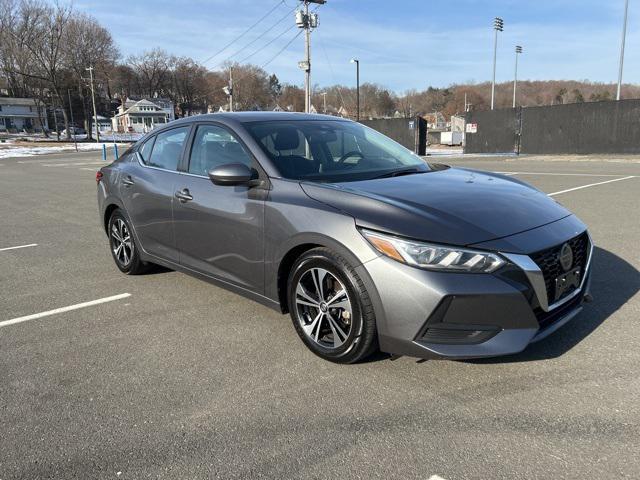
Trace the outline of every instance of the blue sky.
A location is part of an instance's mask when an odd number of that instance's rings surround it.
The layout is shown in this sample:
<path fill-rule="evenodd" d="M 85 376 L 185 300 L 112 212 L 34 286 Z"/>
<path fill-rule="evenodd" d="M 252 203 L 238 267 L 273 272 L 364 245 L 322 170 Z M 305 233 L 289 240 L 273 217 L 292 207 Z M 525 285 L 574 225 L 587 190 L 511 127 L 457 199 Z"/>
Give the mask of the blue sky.
<path fill-rule="evenodd" d="M 327 4 L 319 8 L 320 26 L 312 35 L 313 82 L 322 85 L 337 83 L 348 85 L 354 83 L 354 66 L 348 62 L 353 57 L 360 58 L 362 82 L 371 81 L 401 92 L 411 88 L 422 89 L 429 85 L 442 86 L 469 81 L 480 82 L 490 79 L 493 42 L 492 21 L 495 16 L 504 17 L 505 31 L 499 37 L 497 81 L 511 80 L 513 76 L 514 48 L 517 43 L 524 47 L 524 53 L 520 58 L 520 79 L 568 79 L 616 82 L 624 0 L 458 0 L 454 2 L 419 0 L 327 0 Z M 76 0 L 73 7 L 91 14 L 110 30 L 124 56 L 155 47 L 203 61 L 236 37 L 278 3 L 273 13 L 230 48 L 205 64 L 211 68 L 257 37 L 297 4 L 293 0 L 158 0 Z M 638 0 L 631 0 L 625 62 L 625 82 L 637 83 L 640 71 L 640 6 Z M 297 61 L 303 59 L 303 37 L 301 36 L 265 68 L 286 82 L 299 84 L 303 82 L 302 72 L 297 68 Z M 274 57 L 298 31 L 293 29 L 252 57 L 251 62 L 260 65 Z M 236 57 L 241 58 L 253 52 L 293 24 L 294 19 L 291 13 L 284 21 Z"/>

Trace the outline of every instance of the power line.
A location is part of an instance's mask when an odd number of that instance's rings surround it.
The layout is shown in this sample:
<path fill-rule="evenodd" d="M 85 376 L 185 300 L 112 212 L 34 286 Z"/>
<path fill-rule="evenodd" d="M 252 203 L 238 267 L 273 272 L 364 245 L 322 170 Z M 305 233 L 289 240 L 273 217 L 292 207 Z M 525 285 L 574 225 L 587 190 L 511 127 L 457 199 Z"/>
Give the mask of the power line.
<path fill-rule="evenodd" d="M 238 63 L 243 63 L 268 47 L 272 44 L 277 40 L 295 28 L 297 26 L 294 24 L 282 32 L 271 40 L 255 51 L 247 56 L 241 59 Z"/>
<path fill-rule="evenodd" d="M 277 26 L 283 22 L 297 7 L 293 7 L 293 8 L 287 11 L 285 15 L 263 32 L 257 37 L 226 58 L 225 60 L 218 63 L 211 68 L 214 69 L 244 51 L 249 47 L 254 44 Z M 249 58 L 258 52 L 254 52 L 254 53 L 245 58 Z M 285 31 L 283 34 L 287 32 Z M 286 30 L 289 31 L 290 29 Z"/>
<path fill-rule="evenodd" d="M 333 82 L 336 86 L 342 107 L 346 110 L 346 107 L 342 93 L 342 90 L 339 85 L 335 78 L 333 67 L 329 58 L 327 51 L 324 46 L 324 41 L 318 31 L 318 40 L 322 40 L 319 43 L 327 61 L 332 79 Z"/>
<path fill-rule="evenodd" d="M 200 63 L 204 64 L 211 60 L 224 51 L 230 46 L 237 41 L 243 37 L 251 30 L 266 18 L 281 5 L 285 3 L 284 0 L 281 0 L 273 7 L 263 16 L 248 28 L 242 33 L 215 53 Z"/>
<path fill-rule="evenodd" d="M 264 68 L 274 60 L 282 53 L 300 36 L 303 31 L 304 30 L 300 30 L 280 51 L 269 60 L 263 64 L 262 63 L 261 68 Z"/>
<path fill-rule="evenodd" d="M 290 31 L 298 26 L 294 24 L 285 30 L 265 44 L 249 55 L 244 57 L 236 63 L 243 63 L 268 47 L 280 38 Z M 319 6 L 317 6 L 313 11 L 317 10 Z"/>

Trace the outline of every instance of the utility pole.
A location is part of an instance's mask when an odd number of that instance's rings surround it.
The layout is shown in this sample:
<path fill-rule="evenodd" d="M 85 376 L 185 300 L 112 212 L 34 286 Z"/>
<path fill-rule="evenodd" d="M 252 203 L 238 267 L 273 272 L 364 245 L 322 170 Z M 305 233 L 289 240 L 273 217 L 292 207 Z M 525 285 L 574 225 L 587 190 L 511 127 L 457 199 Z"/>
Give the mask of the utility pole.
<path fill-rule="evenodd" d="M 327 107 L 326 100 L 327 92 L 322 92 L 323 100 L 323 113 L 326 114 L 327 112 Z"/>
<path fill-rule="evenodd" d="M 623 71 L 624 56 L 625 50 L 626 36 L 628 13 L 628 8 L 629 0 L 625 0 L 624 18 L 621 44 L 619 66 L 619 70 L 617 90 L 617 95 L 616 99 L 619 101 L 621 98 L 621 91 Z"/>
<path fill-rule="evenodd" d="M 311 22 L 309 16 L 309 3 L 305 1 L 304 3 L 305 7 L 306 26 L 305 27 L 305 59 L 306 63 L 305 76 L 305 112 L 310 114 L 311 104 L 311 55 L 310 44 Z"/>
<path fill-rule="evenodd" d="M 322 5 L 326 3 L 326 0 L 302 0 L 305 9 L 296 12 L 296 23 L 298 27 L 305 30 L 305 60 L 298 63 L 299 68 L 305 71 L 305 112 L 310 114 L 311 106 L 311 52 L 310 37 L 312 29 L 318 28 L 318 15 L 314 13 L 309 14 L 309 4 L 313 3 L 315 4 Z"/>
<path fill-rule="evenodd" d="M 222 89 L 224 92 L 229 98 L 229 112 L 233 112 L 234 105 L 233 104 L 233 82 L 232 67 L 230 67 L 229 70 L 229 84 Z"/>
<path fill-rule="evenodd" d="M 229 70 L 229 111 L 232 112 L 234 111 L 233 98 L 233 80 L 232 67 L 230 67 Z"/>
<path fill-rule="evenodd" d="M 360 60 L 353 58 L 350 63 L 356 63 L 356 121 L 360 121 Z"/>
<path fill-rule="evenodd" d="M 85 70 L 89 71 L 90 75 L 90 83 L 92 98 L 93 109 L 94 115 L 94 123 L 96 130 L 96 142 L 100 144 L 100 137 L 97 118 L 97 112 L 95 100 L 95 93 L 94 84 L 93 71 L 95 67 L 91 66 L 85 69 Z"/>
<path fill-rule="evenodd" d="M 71 99 L 70 89 L 68 89 L 68 97 L 70 114 L 71 122 L 73 126 L 73 134 L 75 150 L 77 153 L 78 149 L 76 135 L 76 128 L 73 114 L 73 110 L 72 106 Z"/>
<path fill-rule="evenodd" d="M 522 54 L 523 50 L 524 49 L 520 46 L 516 46 L 515 49 L 516 56 L 515 61 L 515 74 L 514 78 L 513 97 L 513 108 L 516 108 L 516 91 L 517 87 L 518 69 L 518 60 L 519 54 Z"/>
<path fill-rule="evenodd" d="M 498 32 L 503 32 L 504 23 L 503 19 L 499 17 L 495 17 L 494 22 L 494 29 L 495 33 L 494 40 L 493 70 L 493 75 L 491 97 L 491 110 L 493 110 L 495 105 L 495 89 L 496 73 L 497 51 Z"/>

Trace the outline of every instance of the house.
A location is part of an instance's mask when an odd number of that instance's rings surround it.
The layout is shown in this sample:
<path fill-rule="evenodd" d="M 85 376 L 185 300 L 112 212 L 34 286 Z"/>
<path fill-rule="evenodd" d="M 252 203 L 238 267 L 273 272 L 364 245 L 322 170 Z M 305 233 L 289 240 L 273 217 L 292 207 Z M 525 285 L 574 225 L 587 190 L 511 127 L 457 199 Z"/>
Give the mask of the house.
<path fill-rule="evenodd" d="M 154 104 L 160 107 L 168 116 L 168 121 L 172 121 L 176 119 L 175 112 L 174 103 L 170 100 L 166 98 L 158 97 L 151 100 Z"/>
<path fill-rule="evenodd" d="M 0 131 L 14 131 L 18 132 L 23 130 L 39 132 L 43 131 L 43 127 L 48 131 L 48 123 L 44 112 L 40 115 L 38 106 L 35 99 L 27 98 L 0 97 Z"/>
<path fill-rule="evenodd" d="M 343 106 L 342 106 L 338 109 L 337 113 L 339 117 L 340 116 L 344 118 L 349 118 L 350 116 L 349 111 Z"/>
<path fill-rule="evenodd" d="M 98 132 L 102 133 L 109 132 L 113 130 L 112 119 L 99 115 L 97 117 Z M 94 136 L 96 132 L 94 125 L 93 127 L 94 118 L 92 115 L 90 119 L 92 125 L 92 129 Z"/>
<path fill-rule="evenodd" d="M 169 109 L 164 101 L 161 105 L 156 104 L 156 98 L 152 101 L 144 99 L 136 101 L 127 99 L 124 104 L 119 106 L 117 114 L 112 119 L 112 127 L 113 131 L 122 132 L 128 132 L 145 133 L 160 125 L 167 123 L 175 119 L 175 115 L 172 102 Z"/>

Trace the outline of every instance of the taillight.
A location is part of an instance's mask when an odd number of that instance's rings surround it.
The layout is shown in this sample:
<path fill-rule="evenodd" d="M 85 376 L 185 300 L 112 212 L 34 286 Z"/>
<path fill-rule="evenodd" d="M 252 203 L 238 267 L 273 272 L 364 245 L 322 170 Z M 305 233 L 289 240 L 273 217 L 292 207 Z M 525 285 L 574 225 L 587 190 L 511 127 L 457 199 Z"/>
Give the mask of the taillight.
<path fill-rule="evenodd" d="M 99 183 L 102 179 L 104 175 L 102 171 L 98 170 L 96 173 L 96 182 Z"/>

